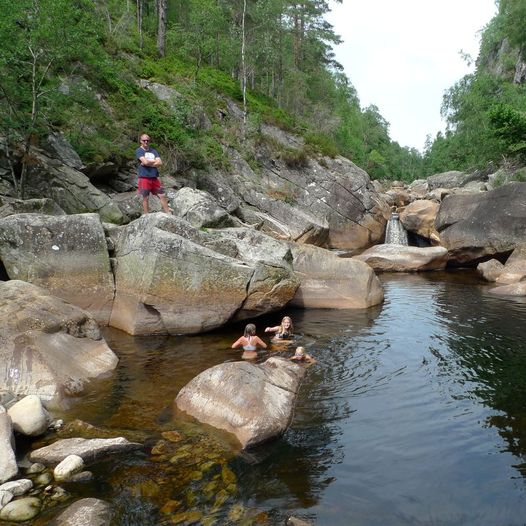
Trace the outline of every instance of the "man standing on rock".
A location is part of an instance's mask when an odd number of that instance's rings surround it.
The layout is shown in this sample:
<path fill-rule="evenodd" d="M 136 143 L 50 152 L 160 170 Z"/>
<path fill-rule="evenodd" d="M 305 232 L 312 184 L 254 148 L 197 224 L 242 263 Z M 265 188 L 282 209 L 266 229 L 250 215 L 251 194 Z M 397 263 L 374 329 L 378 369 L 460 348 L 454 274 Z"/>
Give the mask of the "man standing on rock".
<path fill-rule="evenodd" d="M 150 137 L 146 134 L 142 134 L 140 138 L 140 147 L 136 149 L 135 157 L 138 162 L 138 194 L 142 196 L 142 206 L 144 215 L 149 213 L 149 195 L 152 194 L 158 197 L 165 212 L 171 215 L 172 211 L 169 207 L 165 191 L 160 182 L 158 168 L 163 164 L 159 154 L 155 149 L 150 147 Z"/>

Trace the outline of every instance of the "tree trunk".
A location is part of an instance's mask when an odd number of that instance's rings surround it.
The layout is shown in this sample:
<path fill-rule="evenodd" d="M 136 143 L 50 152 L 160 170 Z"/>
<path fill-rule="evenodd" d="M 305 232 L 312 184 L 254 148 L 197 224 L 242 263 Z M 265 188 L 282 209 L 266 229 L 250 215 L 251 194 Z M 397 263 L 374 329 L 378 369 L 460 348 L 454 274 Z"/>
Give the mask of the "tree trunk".
<path fill-rule="evenodd" d="M 167 23 L 167 0 L 157 0 L 158 25 L 157 40 L 157 46 L 158 52 L 161 57 L 165 56 L 166 31 Z"/>
<path fill-rule="evenodd" d="M 244 134 L 245 131 L 247 112 L 246 90 L 247 84 L 246 59 L 245 54 L 246 38 L 245 31 L 246 9 L 247 4 L 246 0 L 243 0 L 242 25 L 242 40 L 241 55 L 242 77 L 242 83 L 243 105 L 243 116 Z"/>
<path fill-rule="evenodd" d="M 144 48 L 143 47 L 143 32 L 142 28 L 143 24 L 143 0 L 136 0 L 137 10 L 137 26 L 139 35 L 140 43 L 140 49 Z"/>

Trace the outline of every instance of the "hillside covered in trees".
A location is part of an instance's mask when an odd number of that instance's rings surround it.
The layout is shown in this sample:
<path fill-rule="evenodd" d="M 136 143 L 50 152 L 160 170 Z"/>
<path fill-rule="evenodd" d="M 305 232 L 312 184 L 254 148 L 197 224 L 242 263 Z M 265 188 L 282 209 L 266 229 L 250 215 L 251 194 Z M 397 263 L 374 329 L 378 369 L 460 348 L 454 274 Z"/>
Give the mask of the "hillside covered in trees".
<path fill-rule="evenodd" d="M 340 40 L 324 18 L 330 4 L 323 0 L 292 2 L 281 0 L 97 0 L 22 0 L 8 5 L 0 23 L 0 34 L 8 35 L 0 62 L 1 133 L 11 147 L 21 143 L 27 152 L 51 128 L 62 130 L 85 162 L 130 159 L 139 132 L 146 128 L 177 171 L 225 162 L 224 149 L 229 146 L 242 147 L 243 135 L 256 133 L 261 123 L 271 123 L 305 137 L 305 155 L 315 152 L 348 157 L 376 178 L 413 179 L 421 172 L 420 152 L 402 147 L 389 139 L 389 125 L 374 106 L 362 109 L 356 91 L 333 57 L 332 46 Z M 224 130 L 220 117 L 226 99 L 237 101 L 245 111 L 245 130 Z M 177 104 L 172 109 L 160 103 L 140 82 L 160 83 L 177 91 Z"/>
<path fill-rule="evenodd" d="M 522 165 L 526 159 L 526 0 L 499 0 L 498 13 L 483 30 L 480 52 L 476 62 L 475 72 L 462 78 L 445 93 L 441 114 L 448 121 L 446 134 L 439 133 L 433 142 L 429 141 L 424 160 L 426 174 L 450 169 L 463 170 L 486 169 L 494 170 L 499 165 Z"/>
<path fill-rule="evenodd" d="M 131 158 L 140 130 L 148 130 L 175 173 L 206 166 L 220 167 L 228 161 L 224 151 L 231 146 L 242 152 L 247 135 L 257 139 L 258 128 L 266 122 L 303 136 L 306 147 L 291 160 L 301 163 L 301 157 L 318 153 L 346 156 L 375 178 L 408 181 L 448 169 L 469 170 L 521 160 L 526 150 L 526 131 L 523 48 L 526 41 L 526 0 L 501 0 L 498 14 L 484 31 L 476 72 L 463 78 L 445 94 L 442 111 L 448 122 L 447 132 L 430 139 L 423 155 L 415 149 L 404 148 L 389 138 L 389 124 L 374 105 L 362 109 L 358 94 L 334 58 L 333 48 L 340 40 L 324 17 L 330 5 L 326 0 L 287 1 L 283 0 L 23 0 L 7 4 L 6 0 L 0 26 L 0 34 L 6 36 L 0 60 L 0 130 L 6 150 L 22 149 L 23 166 L 12 166 L 11 175 L 21 196 L 32 145 L 38 144 L 51 128 L 63 131 L 85 163 L 106 161 L 121 162 Z M 243 110 L 243 129 L 227 129 L 221 122 L 222 109 L 233 99 Z M 176 94 L 176 104 L 162 103 L 144 84 L 167 86 Z M 245 150 L 247 161 L 257 164 L 252 151 Z"/>

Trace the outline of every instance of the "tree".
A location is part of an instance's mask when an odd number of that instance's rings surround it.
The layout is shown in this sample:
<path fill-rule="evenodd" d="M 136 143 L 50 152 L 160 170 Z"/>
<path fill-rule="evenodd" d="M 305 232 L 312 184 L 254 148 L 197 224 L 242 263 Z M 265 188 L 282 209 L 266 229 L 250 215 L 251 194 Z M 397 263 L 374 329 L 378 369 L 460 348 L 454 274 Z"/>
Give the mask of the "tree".
<path fill-rule="evenodd" d="M 76 66 L 76 61 L 90 52 L 86 43 L 96 40 L 93 30 L 92 3 L 85 0 L 70 1 L 66 0 L 20 0 L 9 4 L 0 20 L 0 34 L 10 36 L 5 40 L 0 58 L 0 128 L 6 139 L 5 143 L 6 151 L 12 150 L 19 144 L 21 162 L 19 167 L 10 161 L 11 173 L 15 190 L 20 197 L 24 197 L 27 174 L 31 161 L 31 149 L 38 140 L 54 98 L 58 97 L 58 74 L 69 74 Z"/>
<path fill-rule="evenodd" d="M 167 0 L 157 0 L 158 23 L 157 38 L 157 48 L 160 56 L 165 57 L 166 34 L 167 24 Z"/>

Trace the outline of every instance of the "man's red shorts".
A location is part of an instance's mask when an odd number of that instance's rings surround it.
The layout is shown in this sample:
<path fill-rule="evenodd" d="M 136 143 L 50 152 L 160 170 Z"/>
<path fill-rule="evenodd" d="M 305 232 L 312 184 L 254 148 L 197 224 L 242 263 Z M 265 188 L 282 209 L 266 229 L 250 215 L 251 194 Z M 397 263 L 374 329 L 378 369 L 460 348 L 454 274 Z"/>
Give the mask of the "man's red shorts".
<path fill-rule="evenodd" d="M 150 193 L 154 195 L 165 194 L 165 191 L 160 182 L 159 178 L 149 178 L 140 177 L 138 180 L 138 188 L 137 193 L 146 198 Z"/>

